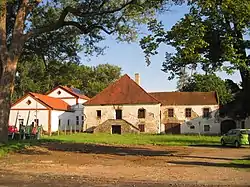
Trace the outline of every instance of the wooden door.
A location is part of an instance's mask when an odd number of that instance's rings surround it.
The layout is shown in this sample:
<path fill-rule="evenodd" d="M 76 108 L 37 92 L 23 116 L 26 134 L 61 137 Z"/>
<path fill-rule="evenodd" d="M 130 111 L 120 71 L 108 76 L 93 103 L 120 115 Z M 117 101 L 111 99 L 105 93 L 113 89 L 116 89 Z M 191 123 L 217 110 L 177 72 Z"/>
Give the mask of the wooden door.
<path fill-rule="evenodd" d="M 178 123 L 168 123 L 166 124 L 165 125 L 165 133 L 168 134 L 180 134 L 180 124 Z"/>

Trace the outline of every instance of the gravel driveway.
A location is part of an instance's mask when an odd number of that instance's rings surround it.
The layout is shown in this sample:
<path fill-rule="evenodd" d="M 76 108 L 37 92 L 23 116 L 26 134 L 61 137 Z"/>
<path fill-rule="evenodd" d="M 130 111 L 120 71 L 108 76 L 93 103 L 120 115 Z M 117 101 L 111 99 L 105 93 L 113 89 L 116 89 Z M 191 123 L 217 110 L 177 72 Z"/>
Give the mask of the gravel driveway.
<path fill-rule="evenodd" d="M 243 168 L 239 165 L 234 165 L 230 163 L 236 159 L 250 159 L 250 148 L 242 148 L 238 149 L 234 148 L 208 147 L 189 147 L 137 146 L 118 146 L 83 144 L 67 144 L 51 143 L 42 145 L 38 147 L 31 147 L 18 153 L 10 154 L 0 160 L 0 186 L 77 186 L 250 186 L 250 168 Z"/>

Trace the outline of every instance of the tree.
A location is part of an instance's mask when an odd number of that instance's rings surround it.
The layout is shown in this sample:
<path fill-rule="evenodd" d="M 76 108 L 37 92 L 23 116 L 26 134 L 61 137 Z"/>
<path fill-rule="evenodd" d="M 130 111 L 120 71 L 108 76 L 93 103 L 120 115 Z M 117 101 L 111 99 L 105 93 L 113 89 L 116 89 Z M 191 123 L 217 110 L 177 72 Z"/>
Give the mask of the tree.
<path fill-rule="evenodd" d="M 200 75 L 202 74 L 195 74 L 190 78 L 189 78 L 185 85 L 180 89 L 178 90 L 181 91 L 192 92 L 196 91 L 199 92 L 205 92 L 216 91 L 219 97 L 219 103 L 223 105 L 231 101 L 232 101 L 233 97 L 232 93 L 228 88 L 225 81 L 223 80 L 219 77 L 214 74 Z"/>
<path fill-rule="evenodd" d="M 177 89 L 180 90 L 188 83 L 190 77 L 186 70 L 186 68 L 182 68 L 180 76 L 178 78 L 177 85 Z"/>
<path fill-rule="evenodd" d="M 105 88 L 111 83 L 116 80 L 121 76 L 121 68 L 117 66 L 108 64 L 101 64 L 97 66 L 89 67 L 91 66 L 82 65 L 70 62 L 66 63 L 62 63 L 55 61 L 49 62 L 47 67 L 44 66 L 43 60 L 34 58 L 32 61 L 26 61 L 18 64 L 17 70 L 17 74 L 15 80 L 15 88 L 14 92 L 12 96 L 12 102 L 18 99 L 28 92 L 46 93 L 53 88 L 59 85 L 69 85 L 79 89 L 86 95 L 90 97 L 94 96 Z"/>
<path fill-rule="evenodd" d="M 244 99 L 242 104 L 245 112 L 242 116 L 245 117 L 250 114 L 250 99 L 248 96 L 250 93 L 250 71 L 249 67 L 250 63 L 246 50 L 250 47 L 250 41 L 243 37 L 249 31 L 250 21 L 250 1 L 248 0 L 220 1 L 216 0 L 195 0 L 193 1 L 189 1 L 190 11 L 167 32 L 164 29 L 162 24 L 154 21 L 149 24 L 149 28 L 153 33 L 141 40 L 141 45 L 146 55 L 146 59 L 149 64 L 149 56 L 152 55 L 157 54 L 157 49 L 162 42 L 172 46 L 176 49 L 176 53 L 172 54 L 167 53 L 165 62 L 163 64 L 163 71 L 171 73 L 170 79 L 181 74 L 181 69 L 184 67 L 201 67 L 207 74 L 218 71 L 225 71 L 229 74 L 237 70 L 240 71 L 241 76 Z"/>
<path fill-rule="evenodd" d="M 41 2 L 43 0 L 1 0 L 0 3 L 0 142 L 7 142 L 7 127 L 10 108 L 10 100 L 13 92 L 15 75 L 18 61 L 28 41 L 34 40 L 46 33 L 57 33 L 66 28 L 70 29 L 74 28 L 80 34 L 88 37 L 84 38 L 92 41 L 105 39 L 103 33 L 110 34 L 116 34 L 118 40 L 128 41 L 132 41 L 136 38 L 138 25 L 145 23 L 155 16 L 156 10 L 162 7 L 163 3 L 168 2 L 161 0 L 91 0 L 82 1 L 68 0 L 54 0 Z"/>

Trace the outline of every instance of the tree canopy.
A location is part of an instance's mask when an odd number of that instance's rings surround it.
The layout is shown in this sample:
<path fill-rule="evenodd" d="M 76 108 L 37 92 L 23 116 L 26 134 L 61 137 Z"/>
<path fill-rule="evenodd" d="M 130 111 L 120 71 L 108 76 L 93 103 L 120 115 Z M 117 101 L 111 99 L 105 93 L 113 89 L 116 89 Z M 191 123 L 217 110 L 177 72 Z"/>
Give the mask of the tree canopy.
<path fill-rule="evenodd" d="M 165 31 L 164 26 L 161 22 L 151 21 L 148 27 L 152 33 L 141 40 L 140 44 L 146 55 L 146 59 L 147 63 L 150 63 L 150 56 L 157 54 L 157 50 L 162 42 L 175 48 L 176 52 L 172 54 L 167 52 L 166 53 L 165 61 L 163 63 L 163 71 L 170 73 L 169 79 L 172 79 L 176 76 L 181 76 L 183 67 L 192 69 L 197 68 L 201 69 L 207 73 L 212 73 L 218 71 L 225 71 L 230 74 L 237 70 L 239 71 L 242 79 L 242 86 L 245 98 L 242 104 L 247 115 L 250 115 L 250 101 L 248 96 L 250 93 L 250 73 L 249 69 L 250 61 L 247 52 L 250 42 L 244 35 L 249 35 L 250 21 L 250 1 L 248 0 L 220 1 L 216 0 L 195 0 L 187 2 L 190 8 L 189 13 L 188 13 L 172 27 L 170 31 Z"/>
<path fill-rule="evenodd" d="M 193 91 L 204 92 L 216 91 L 219 97 L 219 101 L 221 105 L 223 105 L 233 100 L 233 94 L 238 91 L 235 89 L 231 89 L 231 84 L 227 84 L 228 81 L 225 81 L 223 80 L 219 77 L 214 74 L 203 74 L 205 75 L 198 74 L 194 74 L 193 76 L 186 80 L 185 84 L 184 85 L 179 91 L 193 92 Z M 234 86 L 238 85 L 234 83 Z"/>
<path fill-rule="evenodd" d="M 17 75 L 15 81 L 15 88 L 14 93 L 12 99 L 14 101 L 19 98 L 23 96 L 25 93 L 30 92 L 45 93 L 59 85 L 68 86 L 72 86 L 81 90 L 86 96 L 90 97 L 94 96 L 101 91 L 106 87 L 112 82 L 118 79 L 121 75 L 121 68 L 117 66 L 108 64 L 101 64 L 93 67 L 84 65 L 80 65 L 70 62 L 66 63 L 62 63 L 55 61 L 49 62 L 48 67 L 45 66 L 42 60 L 37 59 L 33 59 L 33 61 L 26 61 L 18 65 L 17 70 Z"/>

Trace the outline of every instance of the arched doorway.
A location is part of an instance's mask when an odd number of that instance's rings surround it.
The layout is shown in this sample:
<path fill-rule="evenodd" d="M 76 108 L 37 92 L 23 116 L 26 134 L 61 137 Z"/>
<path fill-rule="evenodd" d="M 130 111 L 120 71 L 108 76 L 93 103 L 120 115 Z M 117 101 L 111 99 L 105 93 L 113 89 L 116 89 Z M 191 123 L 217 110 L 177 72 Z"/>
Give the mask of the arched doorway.
<path fill-rule="evenodd" d="M 228 132 L 229 130 L 237 128 L 236 127 L 236 122 L 233 120 L 225 120 L 221 122 L 221 134 L 224 134 Z"/>

